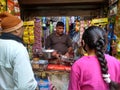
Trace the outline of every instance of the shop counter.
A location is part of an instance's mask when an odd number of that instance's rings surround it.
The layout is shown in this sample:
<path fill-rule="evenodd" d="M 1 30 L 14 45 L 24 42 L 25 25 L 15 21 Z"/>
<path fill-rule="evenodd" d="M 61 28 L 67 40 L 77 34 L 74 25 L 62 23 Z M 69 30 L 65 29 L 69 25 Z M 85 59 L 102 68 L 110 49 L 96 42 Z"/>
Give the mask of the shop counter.
<path fill-rule="evenodd" d="M 69 72 L 63 71 L 55 71 L 52 70 L 48 71 L 38 71 L 34 73 L 40 74 L 38 76 L 42 74 L 43 73 L 47 74 L 48 80 L 49 78 L 50 84 L 53 86 L 51 87 L 55 87 L 53 90 L 67 90 L 68 86 L 69 78 Z M 57 89 L 55 89 L 55 88 L 56 88 Z"/>
<path fill-rule="evenodd" d="M 67 71 L 55 71 L 55 70 L 35 71 L 35 73 L 37 76 L 40 76 L 40 77 L 45 78 L 47 77 L 48 78 L 51 85 L 51 89 L 53 87 L 55 88 L 53 90 L 67 90 L 68 87 L 68 82 L 69 82 L 69 74 L 70 72 Z M 55 89 L 56 88 L 56 89 Z"/>
<path fill-rule="evenodd" d="M 52 90 L 67 90 L 68 86 L 69 78 L 70 71 L 71 69 L 71 65 L 68 63 L 59 62 L 61 63 L 58 62 L 60 60 L 54 60 L 57 61 L 57 64 L 55 61 L 53 64 L 53 59 L 51 65 L 50 62 L 47 66 L 47 64 L 40 64 L 38 60 L 38 62 L 34 61 L 36 62 L 32 63 L 33 70 L 35 74 L 36 78 L 37 76 L 38 85 L 40 89 L 37 90 L 42 90 L 41 88 L 43 87 L 40 85 L 44 85 L 44 84 L 49 82 L 49 85 L 44 86 L 46 87 L 50 87 L 50 88 L 54 87 L 54 89 L 49 89 Z M 50 90 L 48 89 L 42 89 L 45 90 Z"/>

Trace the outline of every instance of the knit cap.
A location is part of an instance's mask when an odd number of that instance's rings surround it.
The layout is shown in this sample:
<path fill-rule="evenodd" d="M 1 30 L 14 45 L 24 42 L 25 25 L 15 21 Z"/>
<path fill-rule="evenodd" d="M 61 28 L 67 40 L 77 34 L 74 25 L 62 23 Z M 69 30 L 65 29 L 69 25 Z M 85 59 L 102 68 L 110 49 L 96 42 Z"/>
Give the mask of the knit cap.
<path fill-rule="evenodd" d="M 14 31 L 22 27 L 23 25 L 23 21 L 19 18 L 18 17 L 11 14 L 7 12 L 2 12 L 4 13 L 0 13 L 1 24 L 1 28 L 2 28 L 1 32 L 5 32 L 6 33 Z"/>

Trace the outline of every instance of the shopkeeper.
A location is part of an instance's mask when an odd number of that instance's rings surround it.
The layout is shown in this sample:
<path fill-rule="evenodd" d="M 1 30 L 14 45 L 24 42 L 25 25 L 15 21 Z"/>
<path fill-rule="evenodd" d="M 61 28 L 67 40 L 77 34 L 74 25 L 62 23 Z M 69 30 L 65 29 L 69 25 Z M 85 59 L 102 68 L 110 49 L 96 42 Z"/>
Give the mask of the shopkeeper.
<path fill-rule="evenodd" d="M 53 56 L 58 57 L 59 57 L 61 53 L 61 55 L 66 55 L 67 57 L 71 57 L 70 56 L 72 52 L 72 42 L 69 36 L 63 33 L 64 29 L 64 23 L 60 21 L 58 23 L 57 21 L 56 27 L 56 31 L 49 35 L 46 40 L 45 47 L 47 49 L 53 49 L 56 51 L 52 53 Z"/>

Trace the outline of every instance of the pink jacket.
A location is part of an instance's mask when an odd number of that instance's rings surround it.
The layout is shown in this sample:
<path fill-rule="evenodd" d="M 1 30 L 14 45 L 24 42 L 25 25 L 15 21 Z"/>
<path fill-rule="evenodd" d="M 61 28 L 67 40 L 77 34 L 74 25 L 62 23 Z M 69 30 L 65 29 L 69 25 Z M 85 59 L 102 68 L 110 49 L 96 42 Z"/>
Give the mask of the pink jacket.
<path fill-rule="evenodd" d="M 96 57 L 97 56 L 84 56 L 78 60 L 73 64 L 70 75 L 70 79 L 69 83 L 68 90 L 109 90 L 108 86 L 103 80 L 101 72 L 99 63 Z M 120 61 L 119 61 L 115 58 L 111 56 L 107 55 L 105 55 L 105 57 L 107 61 L 108 68 L 108 72 L 109 72 L 111 80 L 115 81 L 120 83 Z"/>

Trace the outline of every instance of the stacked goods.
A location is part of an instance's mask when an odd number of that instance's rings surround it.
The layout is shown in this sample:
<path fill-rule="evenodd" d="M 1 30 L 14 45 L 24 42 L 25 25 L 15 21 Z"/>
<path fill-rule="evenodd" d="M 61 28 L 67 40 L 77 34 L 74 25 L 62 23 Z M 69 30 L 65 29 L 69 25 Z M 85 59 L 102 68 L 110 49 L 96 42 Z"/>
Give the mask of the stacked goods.
<path fill-rule="evenodd" d="M 117 36 L 117 57 L 120 61 L 120 0 L 118 2 L 118 7 L 116 16 L 115 29 L 114 28 L 115 31 L 114 32 Z"/>
<path fill-rule="evenodd" d="M 10 13 L 20 17 L 20 9 L 19 5 L 18 0 L 6 0 L 7 2 L 7 11 Z"/>
<path fill-rule="evenodd" d="M 33 61 L 31 61 L 33 70 L 38 70 L 39 68 L 39 58 L 33 58 Z"/>
<path fill-rule="evenodd" d="M 33 53 L 32 52 L 32 45 L 28 44 L 27 46 L 29 55 L 30 56 L 30 60 L 32 60 Z"/>
<path fill-rule="evenodd" d="M 23 36 L 24 45 L 25 43 L 27 46 L 30 58 L 31 60 L 32 58 L 32 45 L 34 42 L 34 21 L 27 21 L 25 22 L 24 23 L 24 28 L 25 26 Z"/>
<path fill-rule="evenodd" d="M 16 16 L 20 16 L 20 9 L 19 5 L 18 0 L 13 0 L 14 2 L 14 13 Z"/>
<path fill-rule="evenodd" d="M 95 19 L 92 19 L 92 23 L 91 21 L 92 25 L 98 26 L 100 26 L 104 27 L 107 23 L 108 25 L 108 18 L 99 18 Z"/>
<path fill-rule="evenodd" d="M 39 60 L 39 58 L 33 58 L 33 60 L 31 62 L 32 66 L 34 70 L 38 70 L 43 71 L 47 69 L 48 64 L 48 60 Z"/>
<path fill-rule="evenodd" d="M 0 0 L 0 13 L 4 11 L 6 11 L 6 0 Z"/>
<path fill-rule="evenodd" d="M 119 32 L 120 28 L 120 1 L 118 1 L 118 7 L 116 16 L 115 20 L 116 18 L 115 27 L 115 31 L 114 31 L 118 38 L 119 40 L 120 38 L 120 30 Z"/>
<path fill-rule="evenodd" d="M 0 13 L 5 11 L 6 9 L 6 0 L 0 0 Z M 1 19 L 0 22 L 0 30 L 2 30 L 1 25 Z"/>
<path fill-rule="evenodd" d="M 118 8 L 119 10 L 118 4 L 118 0 L 109 0 L 109 13 L 108 20 L 109 18 L 108 31 L 109 29 L 108 34 L 108 38 L 109 42 L 107 43 L 109 44 L 107 52 L 108 50 L 109 52 L 112 56 L 118 57 L 119 53 L 117 53 L 119 50 L 119 41 L 118 37 L 119 33 L 119 28 L 115 26 L 117 26 L 118 25 L 119 27 L 119 22 L 117 21 L 119 21 L 118 17 L 115 16 L 118 16 L 120 14 L 117 15 L 118 11 L 117 13 L 117 9 L 119 12 Z"/>
<path fill-rule="evenodd" d="M 41 35 L 41 22 L 39 18 L 35 18 L 34 27 L 35 25 L 34 31 L 34 35 L 35 41 L 32 48 L 33 54 L 33 58 L 38 57 L 39 58 L 42 53 L 42 48 Z"/>
<path fill-rule="evenodd" d="M 24 22 L 24 27 L 25 27 L 23 35 L 23 40 L 25 44 L 33 44 L 34 42 L 34 21 L 28 21 Z"/>
<path fill-rule="evenodd" d="M 12 0 L 7 0 L 7 9 L 9 13 L 14 14 L 14 1 Z"/>

